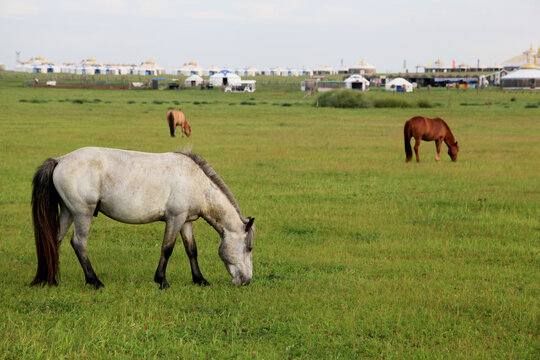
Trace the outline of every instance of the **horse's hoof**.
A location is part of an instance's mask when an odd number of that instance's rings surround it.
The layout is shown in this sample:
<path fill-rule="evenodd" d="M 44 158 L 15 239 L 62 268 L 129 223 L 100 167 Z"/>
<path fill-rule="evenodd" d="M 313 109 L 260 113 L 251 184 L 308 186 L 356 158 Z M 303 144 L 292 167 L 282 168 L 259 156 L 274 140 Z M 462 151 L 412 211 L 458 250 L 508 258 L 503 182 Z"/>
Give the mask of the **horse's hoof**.
<path fill-rule="evenodd" d="M 162 284 L 161 282 L 159 289 L 161 290 L 170 288 L 170 286 L 168 282 L 163 282 Z"/>
<path fill-rule="evenodd" d="M 206 279 L 202 278 L 200 279 L 193 279 L 194 284 L 201 286 L 209 286 L 210 284 Z"/>
<path fill-rule="evenodd" d="M 104 287 L 104 285 L 100 280 L 96 279 L 95 280 L 87 281 L 86 284 L 89 285 L 93 286 L 95 290 L 97 290 Z"/>

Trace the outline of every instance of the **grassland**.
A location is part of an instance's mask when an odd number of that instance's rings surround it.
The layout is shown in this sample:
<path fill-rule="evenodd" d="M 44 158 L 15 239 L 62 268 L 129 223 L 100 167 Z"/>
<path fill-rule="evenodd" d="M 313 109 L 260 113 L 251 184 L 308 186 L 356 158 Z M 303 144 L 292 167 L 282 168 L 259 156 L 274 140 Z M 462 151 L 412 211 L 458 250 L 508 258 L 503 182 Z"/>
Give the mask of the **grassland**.
<path fill-rule="evenodd" d="M 422 90 L 413 94 L 387 94 L 375 90 L 366 95 L 372 99 L 396 97 L 414 102 L 427 98 L 438 107 L 427 109 L 347 109 L 317 108 L 300 91 L 259 91 L 253 94 L 226 94 L 215 91 L 79 90 L 22 87 L 20 78 L 0 76 L 0 300 L 0 357 L 11 359 L 181 358 L 326 359 L 533 359 L 539 357 L 540 113 L 538 93 L 486 91 L 455 92 Z M 153 281 L 164 225 L 160 223 L 136 226 L 117 223 L 101 215 L 94 220 L 89 239 L 89 257 L 106 288 L 97 291 L 85 286 L 82 270 L 67 240 L 60 249 L 61 278 L 59 287 L 29 288 L 36 264 L 30 213 L 31 180 L 36 167 L 47 157 L 58 156 L 84 146 L 105 146 L 161 153 L 191 147 L 219 172 L 236 196 L 244 215 L 256 217 L 253 283 L 246 287 L 234 287 L 218 255 L 219 236 L 201 220 L 194 225 L 201 269 L 211 287 L 192 286 L 188 260 L 180 242 L 169 262 L 168 279 L 172 288 L 161 292 Z M 461 146 L 458 162 L 452 163 L 445 153 L 437 164 L 433 142 L 420 145 L 422 163 L 404 163 L 402 125 L 409 118 L 418 114 L 443 117 L 450 125 Z M 169 108 L 183 108 L 194 131 L 191 138 L 169 138 L 164 115 Z"/>

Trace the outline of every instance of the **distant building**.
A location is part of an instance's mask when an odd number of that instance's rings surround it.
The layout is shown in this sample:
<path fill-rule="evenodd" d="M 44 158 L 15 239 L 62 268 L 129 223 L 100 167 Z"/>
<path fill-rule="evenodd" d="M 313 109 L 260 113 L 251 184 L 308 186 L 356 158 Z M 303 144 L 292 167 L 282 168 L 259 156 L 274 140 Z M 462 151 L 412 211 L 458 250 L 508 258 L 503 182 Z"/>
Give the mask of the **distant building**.
<path fill-rule="evenodd" d="M 537 67 L 540 66 L 540 46 L 536 52 L 531 45 L 529 49 L 525 51 L 521 54 L 513 57 L 503 62 L 504 69 L 512 71 L 512 70 L 516 70 L 521 68 L 521 66 L 528 64 L 526 63 L 531 63 Z"/>
<path fill-rule="evenodd" d="M 151 75 L 149 76 L 161 75 L 165 74 L 165 69 L 155 64 L 155 62 L 151 60 L 149 60 L 143 63 L 135 69 L 135 74 L 138 75 Z"/>
<path fill-rule="evenodd" d="M 21 62 L 15 67 L 15 71 L 25 72 L 30 73 L 60 73 L 60 68 L 53 63 L 45 60 L 42 56 L 37 56 L 27 61 Z"/>
<path fill-rule="evenodd" d="M 358 74 L 362 75 L 375 74 L 376 72 L 376 68 L 375 66 L 365 62 L 363 58 L 358 65 L 350 66 L 348 69 L 348 73 L 351 74 Z"/>
<path fill-rule="evenodd" d="M 335 71 L 331 68 L 327 66 L 320 66 L 313 70 L 313 75 L 330 75 L 335 74 Z"/>
<path fill-rule="evenodd" d="M 536 90 L 540 89 L 540 71 L 536 65 L 531 62 L 529 62 L 521 66 L 519 70 L 512 72 L 506 75 L 501 78 L 501 87 L 504 89 L 531 89 Z"/>

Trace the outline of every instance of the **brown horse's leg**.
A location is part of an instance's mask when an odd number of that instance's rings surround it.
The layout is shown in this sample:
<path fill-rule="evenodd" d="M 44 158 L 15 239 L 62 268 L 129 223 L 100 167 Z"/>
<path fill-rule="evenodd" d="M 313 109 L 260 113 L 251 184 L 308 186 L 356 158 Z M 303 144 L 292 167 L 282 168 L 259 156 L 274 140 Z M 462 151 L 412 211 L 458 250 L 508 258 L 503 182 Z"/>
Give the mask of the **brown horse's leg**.
<path fill-rule="evenodd" d="M 420 138 L 416 138 L 415 136 L 415 144 L 414 149 L 416 157 L 417 162 L 420 162 L 419 153 L 419 148 L 421 140 Z"/>
<path fill-rule="evenodd" d="M 442 138 L 437 138 L 435 142 L 436 146 L 436 161 L 439 162 L 440 160 L 440 151 L 443 140 Z"/>

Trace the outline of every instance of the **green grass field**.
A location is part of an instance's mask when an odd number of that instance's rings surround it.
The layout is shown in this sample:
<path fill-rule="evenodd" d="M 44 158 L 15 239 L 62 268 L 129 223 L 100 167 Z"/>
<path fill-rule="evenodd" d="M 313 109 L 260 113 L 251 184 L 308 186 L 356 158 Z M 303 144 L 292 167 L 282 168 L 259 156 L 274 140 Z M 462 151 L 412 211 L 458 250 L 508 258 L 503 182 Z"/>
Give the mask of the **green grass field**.
<path fill-rule="evenodd" d="M 22 79 L 0 74 L 0 308 L 0 358 L 17 359 L 175 358 L 332 359 L 537 359 L 540 355 L 540 246 L 540 108 L 540 92 L 456 91 L 421 90 L 412 94 L 386 94 L 375 89 L 366 94 L 369 99 L 391 97 L 416 101 L 427 98 L 438 107 L 427 109 L 349 109 L 317 108 L 299 91 L 261 91 L 251 94 L 232 94 L 215 91 L 85 90 L 22 87 Z M 168 263 L 169 290 L 160 291 L 152 279 L 159 259 L 164 224 L 126 225 L 98 215 L 90 231 L 88 253 L 105 288 L 98 291 L 84 284 L 84 274 L 69 243 L 70 231 L 60 250 L 61 279 L 58 287 L 29 287 L 36 265 L 30 205 L 32 175 L 44 159 L 64 154 L 84 146 L 104 146 L 151 152 L 165 152 L 188 148 L 204 157 L 227 182 L 245 215 L 256 217 L 253 282 L 248 286 L 235 287 L 218 255 L 219 235 L 201 219 L 194 224 L 201 269 L 211 287 L 194 286 L 181 240 Z M 435 162 L 435 143 L 421 143 L 421 163 L 404 163 L 403 123 L 415 114 L 446 119 L 462 149 L 457 162 L 452 164 L 443 145 L 440 164 Z M 183 108 L 192 127 L 191 138 L 170 138 L 165 118 L 168 108 Z"/>

